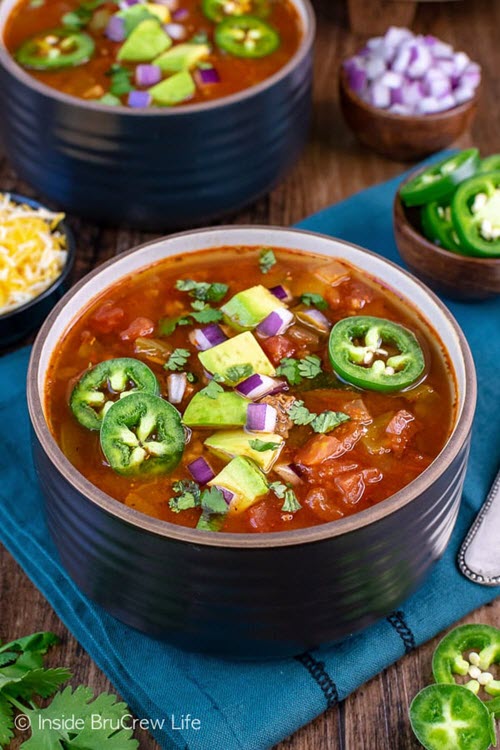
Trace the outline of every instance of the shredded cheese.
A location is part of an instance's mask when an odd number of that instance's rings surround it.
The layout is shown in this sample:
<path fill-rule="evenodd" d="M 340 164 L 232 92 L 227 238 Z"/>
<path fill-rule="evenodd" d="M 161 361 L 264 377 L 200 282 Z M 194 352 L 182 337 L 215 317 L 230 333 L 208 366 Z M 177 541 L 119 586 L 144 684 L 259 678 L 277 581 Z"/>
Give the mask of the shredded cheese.
<path fill-rule="evenodd" d="M 36 209 L 13 202 L 8 194 L 0 194 L 0 315 L 25 303 L 42 293 L 60 276 L 67 259 L 67 248 L 65 235 L 58 231 L 58 227 L 64 218 L 64 214 L 51 212 L 42 208 Z"/>

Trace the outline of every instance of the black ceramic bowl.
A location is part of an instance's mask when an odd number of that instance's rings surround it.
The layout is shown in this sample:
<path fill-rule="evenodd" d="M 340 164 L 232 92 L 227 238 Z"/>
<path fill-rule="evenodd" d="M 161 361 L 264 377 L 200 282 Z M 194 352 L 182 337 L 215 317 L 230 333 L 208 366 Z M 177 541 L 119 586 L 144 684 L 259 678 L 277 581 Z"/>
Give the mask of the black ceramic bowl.
<path fill-rule="evenodd" d="M 33 430 L 34 459 L 45 499 L 49 526 L 65 567 L 84 592 L 121 620 L 148 633 L 169 640 L 182 647 L 241 657 L 267 657 L 296 653 L 321 643 L 340 639 L 364 627 L 390 612 L 415 590 L 447 546 L 459 509 L 476 397 L 476 381 L 472 357 L 462 332 L 444 305 L 416 279 L 380 257 L 349 244 L 320 235 L 295 230 L 260 227 L 224 227 L 170 236 L 136 249 L 101 266 L 76 285 L 51 313 L 35 342 L 28 377 L 28 401 Z M 348 518 L 307 529 L 280 533 L 244 534 L 201 532 L 150 518 L 112 499 L 85 479 L 69 462 L 54 440 L 44 416 L 44 391 L 48 364 L 66 328 L 96 296 L 118 280 L 164 257 L 228 245 L 282 246 L 346 259 L 386 283 L 419 310 L 422 322 L 430 322 L 448 352 L 453 368 L 449 381 L 456 398 L 456 416 L 452 434 L 440 455 L 416 480 L 384 502 Z"/>
<path fill-rule="evenodd" d="M 293 0 L 303 24 L 303 39 L 297 52 L 287 65 L 267 80 L 238 94 L 202 104 L 140 110 L 96 104 L 65 95 L 36 81 L 14 62 L 3 43 L 3 30 L 15 0 L 3 0 L 0 7 L 0 93 L 2 100 L 1 129 L 7 154 L 18 174 L 38 191 L 69 211 L 103 223 L 124 224 L 152 231 L 203 223 L 240 208 L 268 191 L 294 163 L 307 137 L 311 105 L 312 69 L 312 49 L 315 25 L 314 14 L 308 0 Z"/>
<path fill-rule="evenodd" d="M 47 289 L 31 300 L 5 313 L 0 315 L 0 350 L 27 336 L 30 332 L 39 327 L 51 309 L 69 287 L 69 279 L 74 262 L 76 248 L 73 234 L 65 221 L 59 225 L 59 231 L 67 237 L 67 258 L 66 263 L 61 273 Z M 45 207 L 36 201 L 14 193 L 8 193 L 13 201 L 20 204 L 24 204 L 36 209 Z"/>

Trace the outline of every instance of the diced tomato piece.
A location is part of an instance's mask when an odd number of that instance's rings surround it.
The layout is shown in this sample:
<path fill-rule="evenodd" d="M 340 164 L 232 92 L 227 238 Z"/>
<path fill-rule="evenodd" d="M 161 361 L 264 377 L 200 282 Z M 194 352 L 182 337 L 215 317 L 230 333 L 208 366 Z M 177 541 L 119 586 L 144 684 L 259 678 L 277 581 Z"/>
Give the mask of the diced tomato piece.
<path fill-rule="evenodd" d="M 124 310 L 115 304 L 112 300 L 108 300 L 95 312 L 91 318 L 91 324 L 93 329 L 101 333 L 110 333 L 116 330 L 122 325 L 125 315 Z"/>
<path fill-rule="evenodd" d="M 394 453 L 399 454 L 403 452 L 411 439 L 419 429 L 414 417 L 411 413 L 405 410 L 400 410 L 391 419 L 385 430 L 389 438 L 391 449 Z"/>
<path fill-rule="evenodd" d="M 271 531 L 279 526 L 281 522 L 281 512 L 270 503 L 269 499 L 260 502 L 250 507 L 247 512 L 248 521 L 251 529 L 261 532 Z"/>
<path fill-rule="evenodd" d="M 332 521 L 343 517 L 344 513 L 336 504 L 332 493 L 329 494 L 326 489 L 319 487 L 313 487 L 308 493 L 305 500 L 305 504 L 312 510 L 314 514 L 324 521 Z"/>
<path fill-rule="evenodd" d="M 261 346 L 273 364 L 277 366 L 283 358 L 292 357 L 296 351 L 296 346 L 290 339 L 283 335 L 276 335 L 263 340 L 260 342 Z"/>
<path fill-rule="evenodd" d="M 131 322 L 127 329 L 126 329 L 120 333 L 120 338 L 124 341 L 134 340 L 138 338 L 144 338 L 150 336 L 153 332 L 155 327 L 153 321 L 145 317 L 138 317 Z"/>
<path fill-rule="evenodd" d="M 327 460 L 339 457 L 345 453 L 342 442 L 332 435 L 320 435 L 312 438 L 296 453 L 295 462 L 307 466 L 315 466 L 322 463 Z"/>
<path fill-rule="evenodd" d="M 365 487 L 364 472 L 357 472 L 353 473 L 342 474 L 335 478 L 335 484 L 342 496 L 343 501 L 351 505 L 357 504 L 361 499 L 365 491 Z"/>
<path fill-rule="evenodd" d="M 371 416 L 362 399 L 355 399 L 345 404 L 343 411 L 347 414 L 354 420 L 360 421 L 366 424 L 370 424 L 372 420 Z"/>
<path fill-rule="evenodd" d="M 364 308 L 366 304 L 372 301 L 374 297 L 374 291 L 367 285 L 358 281 L 353 281 L 349 286 L 349 292 L 344 298 L 345 305 L 351 310 L 358 311 Z"/>

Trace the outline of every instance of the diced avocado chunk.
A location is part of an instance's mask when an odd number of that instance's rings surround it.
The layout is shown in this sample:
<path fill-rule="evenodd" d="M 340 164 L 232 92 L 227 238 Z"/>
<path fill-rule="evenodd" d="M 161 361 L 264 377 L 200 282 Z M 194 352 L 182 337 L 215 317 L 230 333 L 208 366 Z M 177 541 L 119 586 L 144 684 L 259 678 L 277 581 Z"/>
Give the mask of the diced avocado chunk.
<path fill-rule="evenodd" d="M 169 8 L 165 5 L 157 3 L 146 3 L 145 6 L 148 11 L 153 15 L 157 17 L 162 24 L 166 24 L 171 20 L 171 16 Z"/>
<path fill-rule="evenodd" d="M 261 322 L 271 313 L 276 310 L 284 307 L 283 303 L 274 296 L 268 289 L 261 285 L 258 285 L 238 293 L 229 300 L 221 309 L 228 323 L 238 330 L 250 329 L 254 328 Z"/>
<path fill-rule="evenodd" d="M 268 493 L 268 485 L 260 469 L 250 460 L 240 456 L 232 460 L 209 484 L 226 488 L 231 491 L 236 495 L 231 502 L 229 509 L 229 513 L 239 513 L 245 510 L 252 505 L 261 497 Z"/>
<path fill-rule="evenodd" d="M 184 412 L 183 423 L 190 427 L 201 427 L 214 428 L 234 426 L 243 426 L 246 421 L 246 416 L 249 402 L 245 398 L 234 392 L 222 392 L 211 398 L 202 393 L 195 394 Z"/>
<path fill-rule="evenodd" d="M 222 458 L 233 458 L 237 456 L 244 456 L 251 459 L 266 473 L 270 470 L 277 459 L 284 443 L 284 439 L 280 436 L 273 433 L 254 433 L 250 434 L 242 430 L 229 430 L 216 433 L 204 441 L 205 446 L 213 453 Z M 275 444 L 276 448 L 263 451 L 256 450 L 251 446 L 251 442 L 255 440 Z"/>
<path fill-rule="evenodd" d="M 251 332 L 248 331 L 237 335 L 220 344 L 198 354 L 199 359 L 205 369 L 212 374 L 217 374 L 224 378 L 229 368 L 248 364 L 253 368 L 253 372 L 263 375 L 275 376 L 276 372 L 274 367 Z M 249 375 L 243 375 L 242 381 Z"/>
<path fill-rule="evenodd" d="M 147 19 L 138 24 L 124 43 L 118 52 L 117 59 L 121 61 L 132 62 L 148 62 L 152 60 L 172 45 L 172 41 L 160 25 L 157 19 Z"/>
<path fill-rule="evenodd" d="M 205 44 L 201 44 L 185 43 L 176 45 L 154 61 L 157 66 L 165 73 L 173 73 L 193 68 L 196 64 L 209 55 L 211 49 Z"/>
<path fill-rule="evenodd" d="M 191 98 L 194 94 L 196 89 L 194 81 L 190 73 L 186 71 L 182 71 L 162 81 L 148 90 L 155 104 L 165 106 L 170 106 L 181 102 Z"/>

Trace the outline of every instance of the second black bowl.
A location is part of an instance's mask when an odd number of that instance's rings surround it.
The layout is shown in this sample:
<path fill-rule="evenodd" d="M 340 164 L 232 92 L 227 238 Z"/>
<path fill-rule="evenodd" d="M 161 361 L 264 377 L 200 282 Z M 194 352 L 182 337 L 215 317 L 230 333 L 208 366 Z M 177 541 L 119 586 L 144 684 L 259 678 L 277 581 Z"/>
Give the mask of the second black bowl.
<path fill-rule="evenodd" d="M 312 73 L 312 49 L 315 25 L 314 13 L 308 0 L 293 0 L 303 24 L 303 38 L 297 52 L 282 69 L 265 81 L 240 93 L 212 102 L 146 111 L 96 104 L 65 95 L 36 81 L 14 62 L 2 41 L 5 24 L 16 0 L 3 0 L 0 9 L 0 92 L 3 104 L 0 126 L 7 155 L 20 176 L 38 191 L 69 211 L 103 223 L 124 224 L 151 231 L 203 223 L 240 208 L 268 191 L 294 163 L 307 137 L 311 105 Z"/>

